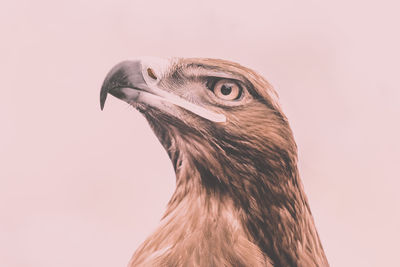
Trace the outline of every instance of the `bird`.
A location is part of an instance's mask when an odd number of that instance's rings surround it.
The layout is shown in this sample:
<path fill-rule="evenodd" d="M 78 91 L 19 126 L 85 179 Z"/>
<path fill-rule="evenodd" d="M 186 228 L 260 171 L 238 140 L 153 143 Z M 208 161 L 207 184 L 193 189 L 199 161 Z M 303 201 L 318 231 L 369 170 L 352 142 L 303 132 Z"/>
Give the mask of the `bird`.
<path fill-rule="evenodd" d="M 130 266 L 325 266 L 329 264 L 320 240 L 298 170 L 297 146 L 290 125 L 279 103 L 278 95 L 269 82 L 254 70 L 228 60 L 208 58 L 160 58 L 144 57 L 118 63 L 107 73 L 100 92 L 100 104 L 102 111 L 108 94 L 129 104 L 143 115 L 167 153 L 173 165 L 176 176 L 176 187 L 158 227 L 136 250 L 129 262 Z"/>

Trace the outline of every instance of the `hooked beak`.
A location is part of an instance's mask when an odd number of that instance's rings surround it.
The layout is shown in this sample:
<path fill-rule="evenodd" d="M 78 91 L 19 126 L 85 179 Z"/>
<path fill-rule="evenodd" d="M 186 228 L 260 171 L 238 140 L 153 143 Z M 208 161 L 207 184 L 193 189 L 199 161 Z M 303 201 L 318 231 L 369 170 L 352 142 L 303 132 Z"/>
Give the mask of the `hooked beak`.
<path fill-rule="evenodd" d="M 198 105 L 192 103 L 178 96 L 159 88 L 158 84 L 162 76 L 166 66 L 170 62 L 160 59 L 150 59 L 146 60 L 124 61 L 112 68 L 106 77 L 103 83 L 100 94 L 100 107 L 103 110 L 108 93 L 132 105 L 143 104 L 165 110 L 165 105 L 172 104 L 181 107 L 197 115 L 214 122 L 226 122 L 225 115 L 214 112 Z"/>

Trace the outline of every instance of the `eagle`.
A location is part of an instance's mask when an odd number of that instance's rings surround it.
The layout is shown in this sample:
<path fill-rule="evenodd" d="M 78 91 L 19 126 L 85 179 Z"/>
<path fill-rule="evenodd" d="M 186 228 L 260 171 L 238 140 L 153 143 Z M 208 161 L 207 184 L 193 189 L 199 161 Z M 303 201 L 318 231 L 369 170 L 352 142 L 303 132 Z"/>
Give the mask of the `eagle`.
<path fill-rule="evenodd" d="M 287 119 L 278 102 L 276 93 L 270 84 L 256 72 L 239 64 L 227 60 L 204 58 L 150 58 L 122 61 L 112 68 L 105 78 L 100 94 L 100 105 L 103 110 L 108 93 L 126 102 L 142 113 L 169 156 L 176 174 L 176 188 L 168 204 L 159 226 L 138 248 L 129 262 L 130 266 L 329 266 L 310 209 L 300 178 L 297 163 L 297 146 Z"/>

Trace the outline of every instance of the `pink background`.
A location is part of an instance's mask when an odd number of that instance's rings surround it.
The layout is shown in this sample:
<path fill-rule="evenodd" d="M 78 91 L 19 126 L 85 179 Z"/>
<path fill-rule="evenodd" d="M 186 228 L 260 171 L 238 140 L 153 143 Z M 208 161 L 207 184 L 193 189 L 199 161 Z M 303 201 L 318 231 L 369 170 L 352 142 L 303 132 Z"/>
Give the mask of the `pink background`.
<path fill-rule="evenodd" d="M 332 266 L 393 266 L 398 263 L 400 232 L 399 155 L 400 151 L 399 26 L 399 5 L 394 1 L 278 1 L 181 1 L 129 1 L 125 0 L 75 1 L 18 1 L 3 3 L 0 9 L 1 40 L 0 45 L 1 98 L 0 105 L 0 266 L 125 266 L 135 249 L 156 226 L 174 187 L 174 174 L 169 159 L 142 117 L 124 103 L 110 97 L 103 113 L 99 107 L 99 90 L 106 73 L 117 62 L 143 55 L 213 57 L 233 60 L 256 70 L 269 79 L 279 93 L 282 105 L 291 122 L 299 148 L 301 174 L 327 255 Z"/>

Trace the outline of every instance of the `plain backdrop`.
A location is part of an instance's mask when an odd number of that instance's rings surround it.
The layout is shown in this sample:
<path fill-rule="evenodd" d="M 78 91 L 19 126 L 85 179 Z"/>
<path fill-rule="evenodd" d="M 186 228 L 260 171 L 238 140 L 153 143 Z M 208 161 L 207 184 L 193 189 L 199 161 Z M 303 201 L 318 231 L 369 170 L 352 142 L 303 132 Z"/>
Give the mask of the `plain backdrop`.
<path fill-rule="evenodd" d="M 167 155 L 140 114 L 123 102 L 110 97 L 103 112 L 99 109 L 99 93 L 103 79 L 112 66 L 122 60 L 145 56 L 213 57 L 232 60 L 254 69 L 266 77 L 278 91 L 283 108 L 291 123 L 299 149 L 301 175 L 325 250 L 332 266 L 395 266 L 398 262 L 400 232 L 399 155 L 400 151 L 399 24 L 398 1 L 143 1 L 113 0 L 83 1 L 19 0 L 1 2 L 0 7 L 0 223 L 0 266 L 125 266 L 136 248 L 155 228 L 175 187 L 174 172 Z"/>

